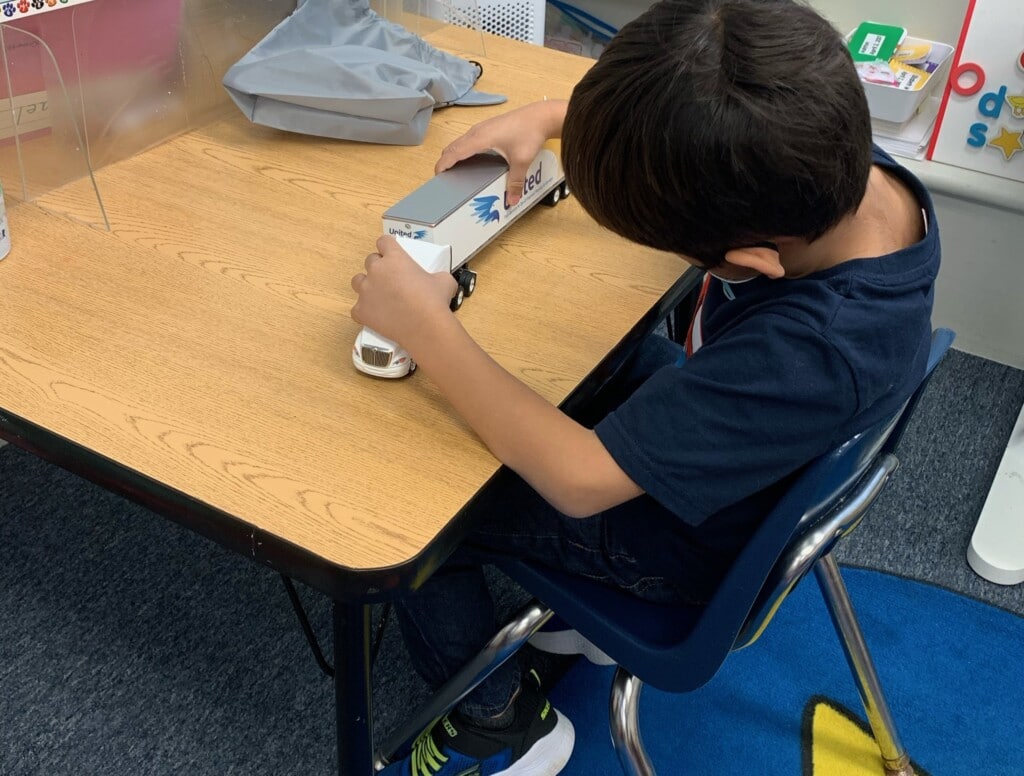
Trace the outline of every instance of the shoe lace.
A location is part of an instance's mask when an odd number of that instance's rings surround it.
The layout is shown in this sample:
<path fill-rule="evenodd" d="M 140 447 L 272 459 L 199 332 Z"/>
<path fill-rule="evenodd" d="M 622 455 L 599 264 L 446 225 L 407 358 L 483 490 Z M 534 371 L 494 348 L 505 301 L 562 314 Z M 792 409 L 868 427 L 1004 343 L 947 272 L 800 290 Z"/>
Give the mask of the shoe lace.
<path fill-rule="evenodd" d="M 449 758 L 441 751 L 432 735 L 433 725 L 426 728 L 414 741 L 410 758 L 411 776 L 433 776 L 441 770 Z"/>

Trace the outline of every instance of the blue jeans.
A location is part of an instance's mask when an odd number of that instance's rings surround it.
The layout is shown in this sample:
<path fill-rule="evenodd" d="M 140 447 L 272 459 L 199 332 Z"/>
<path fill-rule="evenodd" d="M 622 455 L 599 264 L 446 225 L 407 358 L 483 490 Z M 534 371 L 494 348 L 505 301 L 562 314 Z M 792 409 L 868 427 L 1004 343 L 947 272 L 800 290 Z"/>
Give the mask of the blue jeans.
<path fill-rule="evenodd" d="M 641 599 L 666 603 L 692 604 L 705 602 L 712 573 L 703 561 L 700 550 L 687 541 L 678 518 L 644 496 L 583 520 L 560 514 L 514 473 L 504 469 L 473 504 L 474 532 L 418 590 L 395 600 L 395 611 L 414 669 L 435 689 L 469 661 L 498 630 L 493 603 L 481 566 L 503 558 L 525 560 L 583 576 L 627 591 Z M 492 717 L 506 709 L 520 683 L 520 670 L 516 660 L 508 660 L 460 703 L 459 710 L 470 717 Z M 624 395 L 661 366 L 677 362 L 682 348 L 662 337 L 652 337 L 643 343 L 621 381 Z"/>

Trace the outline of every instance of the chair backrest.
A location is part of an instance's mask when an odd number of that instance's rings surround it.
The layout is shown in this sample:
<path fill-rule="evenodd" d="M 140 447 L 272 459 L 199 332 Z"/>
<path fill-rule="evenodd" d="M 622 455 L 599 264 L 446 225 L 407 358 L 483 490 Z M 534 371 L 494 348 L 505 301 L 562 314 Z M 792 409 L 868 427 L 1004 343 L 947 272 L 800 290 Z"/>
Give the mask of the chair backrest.
<path fill-rule="evenodd" d="M 937 329 L 933 334 L 925 375 L 915 392 L 896 416 L 857 436 L 815 464 L 832 472 L 824 478 L 825 496 L 819 503 L 820 509 L 817 513 L 812 509 L 803 515 L 791 539 L 774 564 L 734 644 L 734 650 L 750 645 L 761 635 L 786 596 L 813 567 L 817 560 L 831 551 L 837 541 L 855 528 L 898 464 L 894 453 L 935 368 L 947 352 L 956 335 L 950 329 Z"/>
<path fill-rule="evenodd" d="M 748 644 L 760 633 L 789 590 L 832 545 L 851 520 L 844 507 L 855 502 L 862 514 L 896 464 L 892 452 L 933 370 L 951 344 L 954 334 L 948 330 L 938 330 L 933 337 L 926 375 L 912 397 L 896 415 L 877 424 L 807 466 L 754 533 L 724 577 L 711 601 L 704 607 L 671 607 L 639 601 L 632 596 L 566 574 L 517 562 L 506 567 L 506 572 L 639 679 L 665 691 L 686 692 L 702 686 L 715 674 L 731 650 Z M 816 535 L 813 529 L 831 521 L 841 524 L 830 540 L 808 543 L 807 537 Z"/>

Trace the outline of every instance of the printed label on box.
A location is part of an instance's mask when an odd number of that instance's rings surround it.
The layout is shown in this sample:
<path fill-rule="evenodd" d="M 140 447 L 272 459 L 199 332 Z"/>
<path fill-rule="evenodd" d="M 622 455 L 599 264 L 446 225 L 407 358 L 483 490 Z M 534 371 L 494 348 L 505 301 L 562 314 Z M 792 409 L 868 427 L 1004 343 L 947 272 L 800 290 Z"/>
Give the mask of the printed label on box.
<path fill-rule="evenodd" d="M 899 88 L 905 90 L 913 91 L 921 88 L 928 79 L 930 74 L 917 68 L 894 61 L 889 63 L 893 70 L 895 85 Z"/>
<path fill-rule="evenodd" d="M 848 47 L 855 62 L 878 60 L 888 61 L 895 52 L 906 36 L 906 29 L 898 26 L 865 21 L 861 23 L 853 32 L 848 43 Z"/>
<path fill-rule="evenodd" d="M 886 39 L 885 35 L 873 34 L 868 34 L 865 38 L 858 50 L 860 54 L 876 58 Z"/>

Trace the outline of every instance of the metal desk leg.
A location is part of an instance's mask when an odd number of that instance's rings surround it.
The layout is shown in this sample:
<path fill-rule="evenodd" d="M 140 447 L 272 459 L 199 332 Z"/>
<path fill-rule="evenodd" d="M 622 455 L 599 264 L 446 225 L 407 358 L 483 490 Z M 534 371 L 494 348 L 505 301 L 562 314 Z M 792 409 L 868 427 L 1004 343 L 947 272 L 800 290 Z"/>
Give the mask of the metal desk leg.
<path fill-rule="evenodd" d="M 347 604 L 335 601 L 333 605 L 334 661 L 334 675 L 339 775 L 344 776 L 373 776 L 372 707 L 370 628 L 371 606 L 362 604 Z"/>

